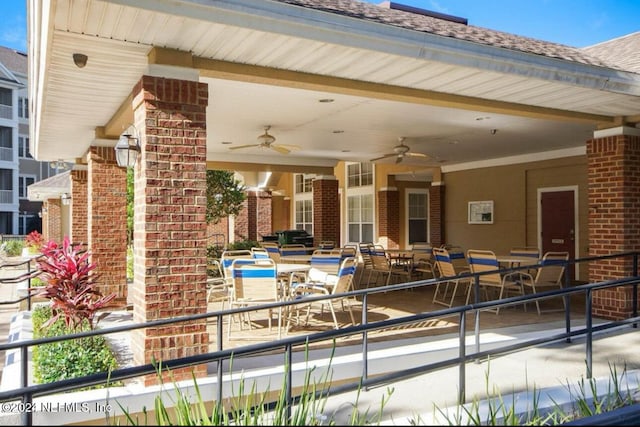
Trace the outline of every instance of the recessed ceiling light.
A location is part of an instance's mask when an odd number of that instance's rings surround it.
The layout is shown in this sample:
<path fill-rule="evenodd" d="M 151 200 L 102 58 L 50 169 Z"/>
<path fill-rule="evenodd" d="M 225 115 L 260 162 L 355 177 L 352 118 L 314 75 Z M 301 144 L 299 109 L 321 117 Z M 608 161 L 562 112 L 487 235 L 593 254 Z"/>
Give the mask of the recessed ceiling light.
<path fill-rule="evenodd" d="M 448 144 L 454 145 L 459 143 L 459 141 L 457 140 L 453 140 L 448 142 L 450 143 Z"/>
<path fill-rule="evenodd" d="M 337 134 L 345 133 L 344 132 L 344 130 L 333 130 L 332 133 Z"/>
<path fill-rule="evenodd" d="M 488 116 L 484 116 L 482 117 L 478 117 L 474 120 L 478 121 L 487 120 L 491 118 Z"/>
<path fill-rule="evenodd" d="M 222 141 L 221 144 L 225 145 L 229 145 L 233 143 L 230 141 Z"/>
<path fill-rule="evenodd" d="M 324 99 L 319 99 L 319 101 L 317 102 L 324 103 L 330 103 L 334 102 L 334 99 L 330 98 L 322 98 Z"/>
<path fill-rule="evenodd" d="M 350 152 L 350 150 L 346 149 L 342 150 L 341 151 L 341 152 L 346 153 Z"/>

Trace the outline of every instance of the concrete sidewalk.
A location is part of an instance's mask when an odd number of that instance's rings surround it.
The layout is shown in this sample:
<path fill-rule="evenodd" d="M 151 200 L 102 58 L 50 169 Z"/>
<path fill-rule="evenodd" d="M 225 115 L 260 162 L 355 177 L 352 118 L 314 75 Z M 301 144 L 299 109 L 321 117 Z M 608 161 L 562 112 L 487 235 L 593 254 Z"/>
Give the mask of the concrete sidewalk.
<path fill-rule="evenodd" d="M 481 402 L 479 413 L 486 417 L 488 410 L 486 399 L 488 395 L 501 396 L 504 404 L 510 406 L 514 403 L 517 411 L 524 412 L 533 408 L 534 391 L 538 399 L 536 408 L 553 408 L 556 403 L 571 406 L 572 397 L 583 395 L 582 391 L 589 393 L 591 385 L 586 378 L 586 354 L 585 339 L 579 338 L 570 343 L 563 341 L 536 348 L 517 352 L 476 363 L 468 363 L 465 370 L 466 386 L 465 394 L 467 403 L 475 401 Z M 359 412 L 374 417 L 379 416 L 382 399 L 387 399 L 380 422 L 384 425 L 454 425 L 466 423 L 464 418 L 456 420 L 457 404 L 459 371 L 458 366 L 363 391 L 329 397 L 323 413 L 326 417 L 335 419 L 338 426 L 347 423 L 357 400 Z M 625 326 L 613 331 L 594 334 L 593 351 L 593 376 L 598 394 L 606 394 L 611 388 L 612 369 L 617 372 L 618 377 L 625 373 L 620 382 L 622 390 L 635 392 L 640 389 L 640 330 Z M 531 339 L 542 334 L 547 335 L 555 329 L 565 331 L 562 321 L 551 324 L 535 326 L 543 332 L 527 331 L 525 327 L 501 328 L 490 333 L 516 340 Z M 402 364 L 404 348 L 395 347 L 396 356 L 389 359 L 388 363 Z M 429 363 L 432 356 L 425 353 L 423 363 Z M 577 387 L 584 380 L 583 387 Z"/>

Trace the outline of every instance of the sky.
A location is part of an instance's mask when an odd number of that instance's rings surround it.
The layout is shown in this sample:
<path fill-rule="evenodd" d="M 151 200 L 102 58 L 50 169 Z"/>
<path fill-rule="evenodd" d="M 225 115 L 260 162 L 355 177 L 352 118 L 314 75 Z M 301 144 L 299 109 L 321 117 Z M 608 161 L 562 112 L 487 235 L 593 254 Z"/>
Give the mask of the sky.
<path fill-rule="evenodd" d="M 452 0 L 400 0 L 399 3 L 468 19 L 468 25 L 478 26 L 576 47 L 585 47 L 635 32 L 640 31 L 640 1 L 635 0 Z M 27 51 L 27 37 L 26 0 L 1 0 L 2 17 L 0 24 L 0 45 L 25 52 Z M 382 0 L 367 0 L 371 3 L 380 3 Z"/>

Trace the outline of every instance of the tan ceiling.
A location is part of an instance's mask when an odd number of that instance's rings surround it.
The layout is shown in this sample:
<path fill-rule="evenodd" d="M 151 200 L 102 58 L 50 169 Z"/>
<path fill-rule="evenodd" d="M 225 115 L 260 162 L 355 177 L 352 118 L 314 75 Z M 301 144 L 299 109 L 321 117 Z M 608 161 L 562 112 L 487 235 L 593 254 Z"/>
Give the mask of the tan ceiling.
<path fill-rule="evenodd" d="M 113 145 L 127 115 L 127 95 L 143 73 L 199 80 L 209 85 L 207 160 L 214 161 L 325 167 L 339 160 L 365 161 L 391 152 L 402 136 L 413 152 L 429 153 L 430 159 L 407 158 L 418 166 L 442 166 L 551 151 L 562 153 L 580 152 L 596 128 L 618 125 L 628 116 L 640 116 L 640 77 L 633 74 L 474 45 L 377 24 L 348 21 L 341 17 L 295 8 L 282 3 L 248 0 L 205 3 L 193 0 L 142 2 L 130 0 L 59 0 L 52 3 L 51 22 L 43 14 L 41 26 L 30 35 L 31 96 L 37 103 L 31 140 L 36 158 L 43 160 L 81 158 L 91 144 Z M 266 124 L 279 143 L 300 147 L 288 156 L 257 148 L 233 151 L 229 147 L 254 143 Z M 76 51 L 89 57 L 85 68 L 76 68 L 71 58 Z M 95 131 L 106 128 L 106 136 Z"/>

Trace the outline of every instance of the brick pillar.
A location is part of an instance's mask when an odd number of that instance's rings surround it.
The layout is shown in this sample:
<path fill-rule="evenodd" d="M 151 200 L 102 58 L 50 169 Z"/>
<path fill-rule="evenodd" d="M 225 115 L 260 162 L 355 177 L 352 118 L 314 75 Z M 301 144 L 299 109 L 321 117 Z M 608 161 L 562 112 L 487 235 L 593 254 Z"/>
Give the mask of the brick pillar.
<path fill-rule="evenodd" d="M 257 200 L 256 209 L 257 215 L 256 232 L 256 236 L 255 240 L 258 241 L 262 240 L 261 236 L 272 234 L 272 194 L 268 191 L 261 191 L 257 193 Z"/>
<path fill-rule="evenodd" d="M 597 137 L 587 142 L 589 217 L 589 243 L 590 255 L 596 256 L 631 251 L 640 250 L 640 129 L 620 128 L 620 135 Z M 632 313 L 632 289 L 628 287 L 594 291 L 593 302 L 593 315 L 609 319 L 621 319 L 629 317 Z M 632 258 L 621 259 L 617 258 L 589 263 L 589 278 L 591 282 L 615 279 L 632 274 Z"/>
<path fill-rule="evenodd" d="M 250 227 L 249 225 L 251 216 L 250 199 L 249 194 L 247 194 L 247 198 L 243 201 L 242 207 L 238 214 L 234 218 L 233 237 L 233 241 L 240 241 L 248 239 Z"/>
<path fill-rule="evenodd" d="M 87 205 L 88 187 L 88 175 L 86 170 L 74 170 L 70 172 L 71 199 L 70 212 L 71 219 L 70 236 L 70 241 L 74 243 L 88 243 L 88 209 Z"/>
<path fill-rule="evenodd" d="M 429 202 L 430 242 L 433 247 L 438 247 L 445 243 L 444 217 L 445 219 L 444 205 L 445 187 L 443 182 L 432 182 L 429 192 Z"/>
<path fill-rule="evenodd" d="M 257 225 L 258 219 L 257 215 L 258 209 L 258 197 L 257 192 L 253 191 L 248 191 L 247 193 L 246 226 L 247 224 L 246 238 L 249 240 L 257 240 Z"/>
<path fill-rule="evenodd" d="M 395 249 L 399 248 L 400 234 L 400 214 L 399 193 L 396 187 L 385 187 L 378 190 L 378 242 L 385 247 L 389 249 Z"/>
<path fill-rule="evenodd" d="M 43 236 L 46 241 L 52 240 L 58 243 L 62 242 L 61 230 L 62 208 L 60 198 L 51 198 L 44 201 L 43 205 L 42 224 Z"/>
<path fill-rule="evenodd" d="M 333 241 L 339 246 L 341 241 L 340 236 L 340 201 L 338 189 L 339 183 L 335 176 L 317 176 L 313 181 L 313 225 L 314 245 L 317 246 L 323 241 Z"/>
<path fill-rule="evenodd" d="M 143 76 L 132 92 L 135 124 L 140 134 L 141 154 L 135 168 L 134 274 L 132 294 L 135 323 L 205 313 L 207 309 L 206 298 L 206 113 L 208 98 L 207 85 L 198 82 Z M 132 348 L 136 364 L 146 364 L 151 362 L 190 356 L 207 352 L 209 340 L 204 319 L 192 322 L 139 330 L 132 335 Z M 175 381 L 190 379 L 192 372 L 198 377 L 206 376 L 206 365 L 172 371 Z M 145 384 L 157 383 L 156 376 L 147 376 Z"/>
<path fill-rule="evenodd" d="M 101 275 L 99 283 L 102 294 L 108 295 L 114 292 L 118 295 L 111 305 L 125 306 L 127 302 L 126 261 L 127 238 L 126 229 L 126 170 L 118 167 L 115 161 L 115 153 L 113 147 L 92 146 L 88 154 L 87 185 L 88 246 L 92 254 L 91 262 L 96 263 L 96 272 Z"/>

